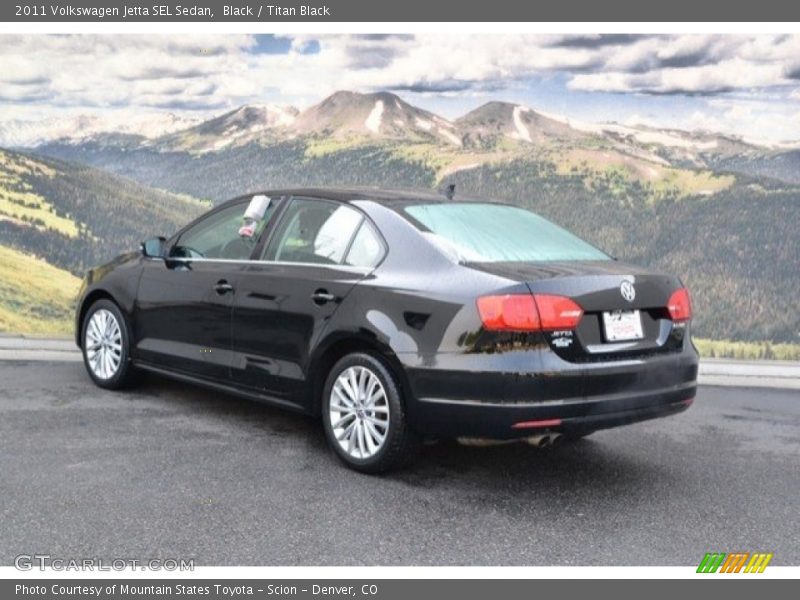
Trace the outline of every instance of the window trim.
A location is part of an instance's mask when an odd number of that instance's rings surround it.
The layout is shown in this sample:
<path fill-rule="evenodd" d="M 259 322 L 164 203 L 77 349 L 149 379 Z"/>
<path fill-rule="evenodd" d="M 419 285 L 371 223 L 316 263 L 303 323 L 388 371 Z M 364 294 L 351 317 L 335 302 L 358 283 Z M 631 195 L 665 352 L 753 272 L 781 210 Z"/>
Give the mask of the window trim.
<path fill-rule="evenodd" d="M 367 274 L 378 268 L 386 259 L 391 250 L 381 230 L 364 210 L 350 202 L 331 199 L 327 197 L 308 195 L 291 195 L 284 193 L 272 196 L 267 192 L 263 192 L 277 203 L 273 218 L 261 234 L 249 259 L 235 259 L 176 257 L 152 258 L 156 260 L 165 260 L 181 262 L 209 262 L 243 264 L 290 266 L 322 268 L 335 268 L 360 272 Z M 364 267 L 348 265 L 342 263 L 334 264 L 307 263 L 263 260 L 259 258 L 266 249 L 278 227 L 282 222 L 291 203 L 295 198 L 321 201 L 346 206 L 360 213 L 362 220 L 360 227 L 366 221 L 372 228 L 382 248 L 381 259 L 372 267 Z M 184 233 L 201 221 L 238 202 L 242 204 L 251 200 L 255 193 L 235 197 L 200 215 L 180 229 L 164 243 L 171 250 Z M 343 257 L 347 255 L 357 232 L 357 228 Z"/>
<path fill-rule="evenodd" d="M 181 262 L 188 263 L 197 262 L 220 263 L 256 265 L 296 266 L 318 268 L 331 268 L 349 271 L 368 273 L 374 270 L 375 267 L 366 267 L 338 264 L 328 264 L 297 262 L 281 261 L 272 261 L 248 259 L 199 258 L 185 257 L 168 257 L 163 259 L 148 257 L 152 260 L 165 260 L 171 262 Z"/>

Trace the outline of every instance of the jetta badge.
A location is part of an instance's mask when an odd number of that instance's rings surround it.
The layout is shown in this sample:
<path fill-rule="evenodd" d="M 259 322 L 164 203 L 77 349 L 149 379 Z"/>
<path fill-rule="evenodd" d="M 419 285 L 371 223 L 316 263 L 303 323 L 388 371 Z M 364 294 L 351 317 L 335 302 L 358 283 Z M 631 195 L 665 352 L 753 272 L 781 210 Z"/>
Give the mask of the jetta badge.
<path fill-rule="evenodd" d="M 632 282 L 628 280 L 624 280 L 620 286 L 620 292 L 622 296 L 625 300 L 629 302 L 633 302 L 636 296 L 636 292 L 634 286 Z"/>

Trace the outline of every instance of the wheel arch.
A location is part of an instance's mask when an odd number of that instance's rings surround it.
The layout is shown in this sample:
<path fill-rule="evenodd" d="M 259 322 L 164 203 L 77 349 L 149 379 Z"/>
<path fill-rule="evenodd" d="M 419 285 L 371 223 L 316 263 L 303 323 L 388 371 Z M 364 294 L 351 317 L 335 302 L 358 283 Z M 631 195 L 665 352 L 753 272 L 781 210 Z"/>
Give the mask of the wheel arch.
<path fill-rule="evenodd" d="M 349 354 L 359 352 L 365 352 L 378 357 L 394 376 L 400 386 L 404 398 L 410 398 L 410 386 L 404 370 L 400 361 L 394 351 L 386 344 L 367 332 L 350 332 L 331 335 L 322 343 L 318 347 L 309 363 L 308 378 L 310 382 L 308 404 L 311 415 L 317 416 L 321 415 L 322 392 L 328 375 L 331 369 L 340 359 Z"/>
<path fill-rule="evenodd" d="M 75 333 L 76 343 L 79 348 L 83 349 L 82 342 L 82 334 L 84 322 L 88 309 L 96 302 L 101 299 L 106 299 L 114 303 L 120 311 L 124 318 L 128 320 L 127 316 L 121 305 L 113 295 L 105 289 L 100 288 L 91 291 L 82 299 L 76 322 L 76 329 Z M 130 328 L 130 323 L 125 324 Z"/>

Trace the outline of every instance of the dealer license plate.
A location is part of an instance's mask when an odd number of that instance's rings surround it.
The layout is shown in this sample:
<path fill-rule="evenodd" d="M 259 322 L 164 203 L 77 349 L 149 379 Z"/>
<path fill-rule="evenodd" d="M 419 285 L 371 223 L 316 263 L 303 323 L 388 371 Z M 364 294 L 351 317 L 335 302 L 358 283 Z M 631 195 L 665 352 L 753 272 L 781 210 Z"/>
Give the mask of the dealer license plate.
<path fill-rule="evenodd" d="M 643 332 L 641 318 L 639 310 L 618 310 L 620 311 L 603 312 L 603 321 L 606 341 L 610 342 L 636 340 L 643 338 Z"/>

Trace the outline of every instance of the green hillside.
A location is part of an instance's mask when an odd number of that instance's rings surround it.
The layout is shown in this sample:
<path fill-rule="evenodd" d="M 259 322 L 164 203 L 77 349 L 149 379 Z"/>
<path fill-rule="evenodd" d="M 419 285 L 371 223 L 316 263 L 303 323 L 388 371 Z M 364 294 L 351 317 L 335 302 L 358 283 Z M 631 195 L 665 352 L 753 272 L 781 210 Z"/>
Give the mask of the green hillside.
<path fill-rule="evenodd" d="M 135 248 L 141 240 L 156 234 L 170 233 L 208 206 L 189 197 L 154 190 L 124 178 L 92 168 L 0 149 L 0 331 L 19 333 L 65 333 L 71 330 L 73 305 L 80 281 L 79 277 L 86 268 L 106 261 L 123 251 Z"/>
<path fill-rule="evenodd" d="M 155 190 L 125 178 L 91 167 L 0 149 L 0 245 L 35 254 L 55 266 L 79 275 L 88 266 L 99 264 L 122 252 L 136 247 L 141 240 L 154 235 L 171 233 L 191 218 L 201 213 L 208 206 L 187 196 Z"/>
<path fill-rule="evenodd" d="M 69 272 L 56 268 L 42 260 L 9 248 L 0 246 L 0 331 L 5 332 L 42 334 L 65 333 L 71 332 L 75 297 L 81 281 Z"/>
<path fill-rule="evenodd" d="M 800 316 L 795 300 L 800 294 L 797 265 L 800 260 L 800 186 L 707 169 L 674 166 L 634 152 L 627 152 L 600 138 L 560 139 L 541 145 L 522 144 L 506 137 L 482 138 L 480 147 L 457 147 L 425 142 L 368 139 L 363 137 L 328 138 L 314 135 L 272 144 L 250 144 L 200 155 L 142 147 L 124 149 L 87 143 L 77 146 L 48 145 L 47 151 L 73 160 L 88 162 L 153 187 L 219 201 L 244 192 L 283 186 L 334 185 L 434 188 L 448 182 L 457 183 L 458 191 L 501 199 L 534 209 L 622 259 L 679 275 L 692 290 L 695 300 L 695 331 L 701 338 L 800 343 Z M 117 205 L 126 192 L 124 187 L 118 190 L 107 188 L 108 198 Z M 81 222 L 85 216 L 70 212 Z M 76 241 L 63 236 L 68 246 Z M 129 229 L 128 239 L 137 239 Z"/>

